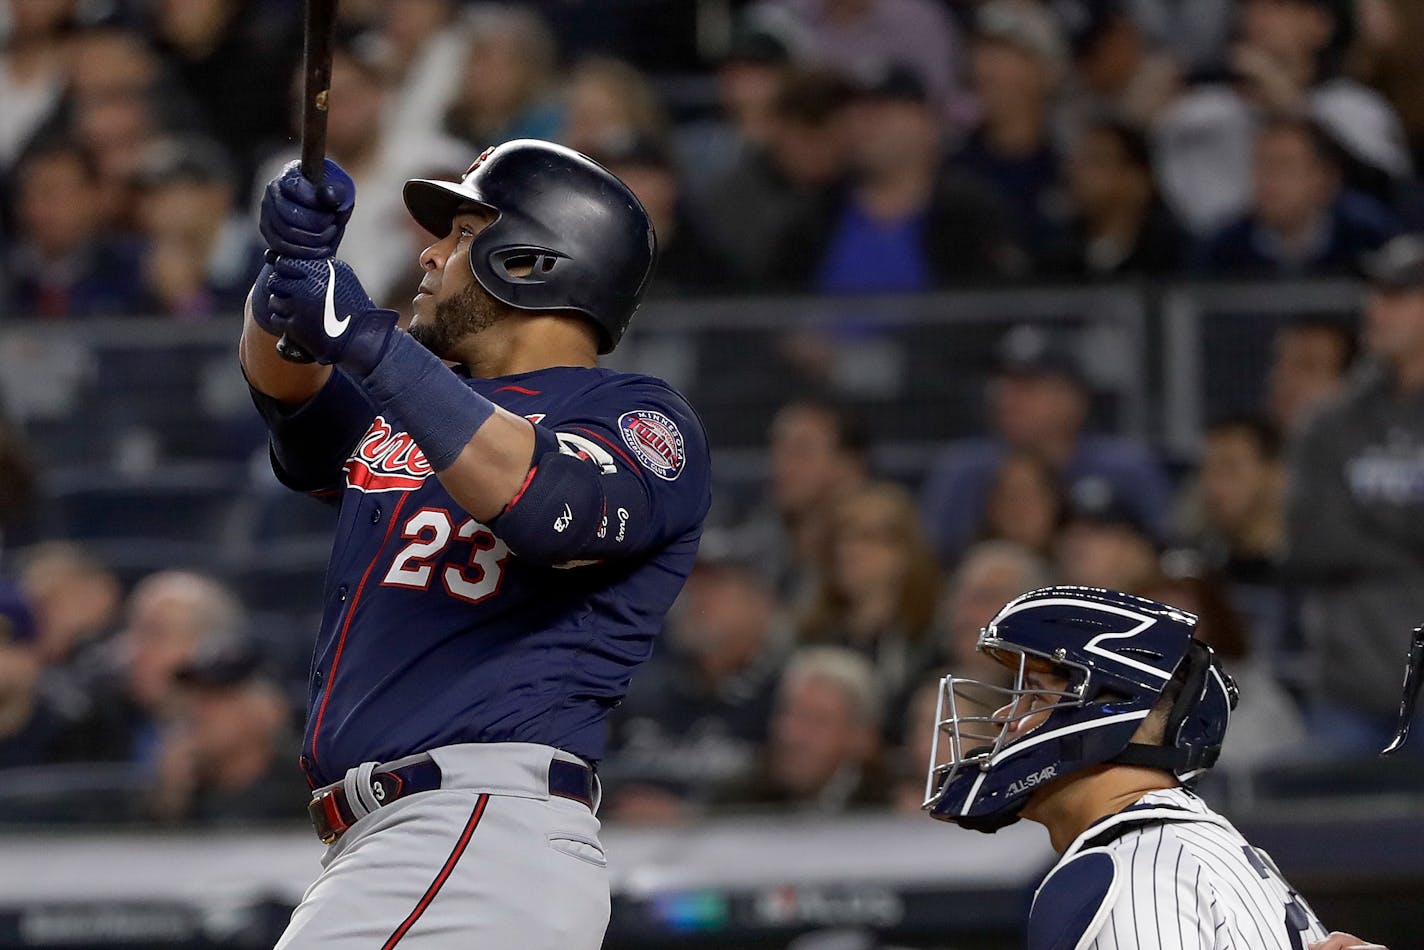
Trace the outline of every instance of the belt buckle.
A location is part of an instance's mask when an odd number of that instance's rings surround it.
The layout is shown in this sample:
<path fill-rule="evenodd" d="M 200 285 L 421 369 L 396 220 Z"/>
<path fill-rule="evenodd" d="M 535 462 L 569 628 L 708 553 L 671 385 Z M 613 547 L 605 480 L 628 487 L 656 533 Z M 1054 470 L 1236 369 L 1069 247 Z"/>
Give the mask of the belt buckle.
<path fill-rule="evenodd" d="M 308 806 L 308 812 L 318 837 L 323 844 L 329 845 L 335 842 L 349 827 L 341 812 L 337 795 L 341 790 L 340 785 L 316 791 Z"/>

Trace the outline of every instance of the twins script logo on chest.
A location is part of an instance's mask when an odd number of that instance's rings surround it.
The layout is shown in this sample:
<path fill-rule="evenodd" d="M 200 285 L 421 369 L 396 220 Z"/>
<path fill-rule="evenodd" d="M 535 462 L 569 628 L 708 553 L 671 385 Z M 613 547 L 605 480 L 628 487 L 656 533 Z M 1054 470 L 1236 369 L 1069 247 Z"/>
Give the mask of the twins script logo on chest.
<path fill-rule="evenodd" d="M 344 466 L 347 487 L 368 493 L 416 490 L 434 472 L 425 456 L 408 433 L 395 431 L 383 416 L 377 416 Z"/>

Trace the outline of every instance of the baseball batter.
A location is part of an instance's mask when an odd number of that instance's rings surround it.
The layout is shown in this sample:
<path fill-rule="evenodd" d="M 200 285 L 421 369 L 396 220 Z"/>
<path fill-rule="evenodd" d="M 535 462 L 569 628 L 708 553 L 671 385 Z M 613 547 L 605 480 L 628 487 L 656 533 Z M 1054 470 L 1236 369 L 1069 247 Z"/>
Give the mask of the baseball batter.
<path fill-rule="evenodd" d="M 1237 697 L 1236 687 L 1207 646 L 1194 638 L 1195 616 L 1156 602 L 1108 590 L 1057 586 L 1028 593 L 1007 604 L 981 634 L 978 648 L 1014 671 L 1014 684 L 1007 688 L 949 675 L 943 680 L 925 806 L 933 817 L 990 833 L 1023 817 L 1045 825 L 1061 858 L 1036 891 L 1027 928 L 1029 950 L 1334 950 L 1370 946 L 1347 934 L 1329 934 L 1268 857 L 1188 789 L 1194 779 L 1216 762 Z"/>
<path fill-rule="evenodd" d="M 310 810 L 326 850 L 323 871 L 297 907 L 279 948 L 597 948 L 610 912 L 605 859 L 599 840 L 597 763 L 604 750 L 606 715 L 624 694 L 692 565 L 710 495 L 708 450 L 700 422 L 682 397 L 661 380 L 595 368 L 596 358 L 619 343 L 654 266 L 654 233 L 644 210 L 623 183 L 578 152 L 524 139 L 485 151 L 460 182 L 408 181 L 403 196 L 412 216 L 437 239 L 419 257 L 424 274 L 408 333 L 368 299 L 352 269 L 333 257 L 355 196 L 348 176 L 332 162 L 319 189 L 291 166 L 265 191 L 260 228 L 272 251 L 249 300 L 239 357 L 269 431 L 273 467 L 287 487 L 325 497 L 341 507 L 310 678 L 308 717 L 300 763 L 314 789 Z M 315 364 L 285 363 L 273 347 L 283 333 L 317 360 Z"/>

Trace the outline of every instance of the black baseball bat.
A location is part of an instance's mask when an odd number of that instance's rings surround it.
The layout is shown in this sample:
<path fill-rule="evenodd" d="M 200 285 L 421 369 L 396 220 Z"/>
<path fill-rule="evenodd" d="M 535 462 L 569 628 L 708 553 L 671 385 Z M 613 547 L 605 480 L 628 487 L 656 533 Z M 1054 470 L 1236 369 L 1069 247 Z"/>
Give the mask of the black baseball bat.
<path fill-rule="evenodd" d="M 323 181 L 335 16 L 337 0 L 306 0 L 304 23 L 304 85 L 302 110 L 301 173 L 316 186 Z M 313 357 L 283 335 L 275 347 L 282 358 L 292 363 L 313 363 Z"/>
<path fill-rule="evenodd" d="M 1415 628 L 1408 656 L 1398 718 L 1395 735 L 1389 745 L 1381 751 L 1380 755 L 1390 755 L 1402 748 L 1408 736 L 1413 718 L 1421 686 L 1424 681 L 1424 634 L 1424 625 Z"/>

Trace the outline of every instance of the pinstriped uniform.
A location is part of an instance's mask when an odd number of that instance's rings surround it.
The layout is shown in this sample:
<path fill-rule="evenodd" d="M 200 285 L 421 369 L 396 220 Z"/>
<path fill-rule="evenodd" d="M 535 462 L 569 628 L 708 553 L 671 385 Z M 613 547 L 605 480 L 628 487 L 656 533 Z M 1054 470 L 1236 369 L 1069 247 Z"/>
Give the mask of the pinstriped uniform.
<path fill-rule="evenodd" d="M 1095 936 L 1086 933 L 1074 950 L 1300 950 L 1329 934 L 1303 899 L 1295 893 L 1265 853 L 1253 848 L 1227 820 L 1211 810 L 1196 796 L 1181 788 L 1151 792 L 1128 809 L 1091 827 L 1068 848 L 1054 871 L 1089 851 L 1109 851 L 1117 866 L 1118 885 L 1108 899 L 1107 914 Z"/>

